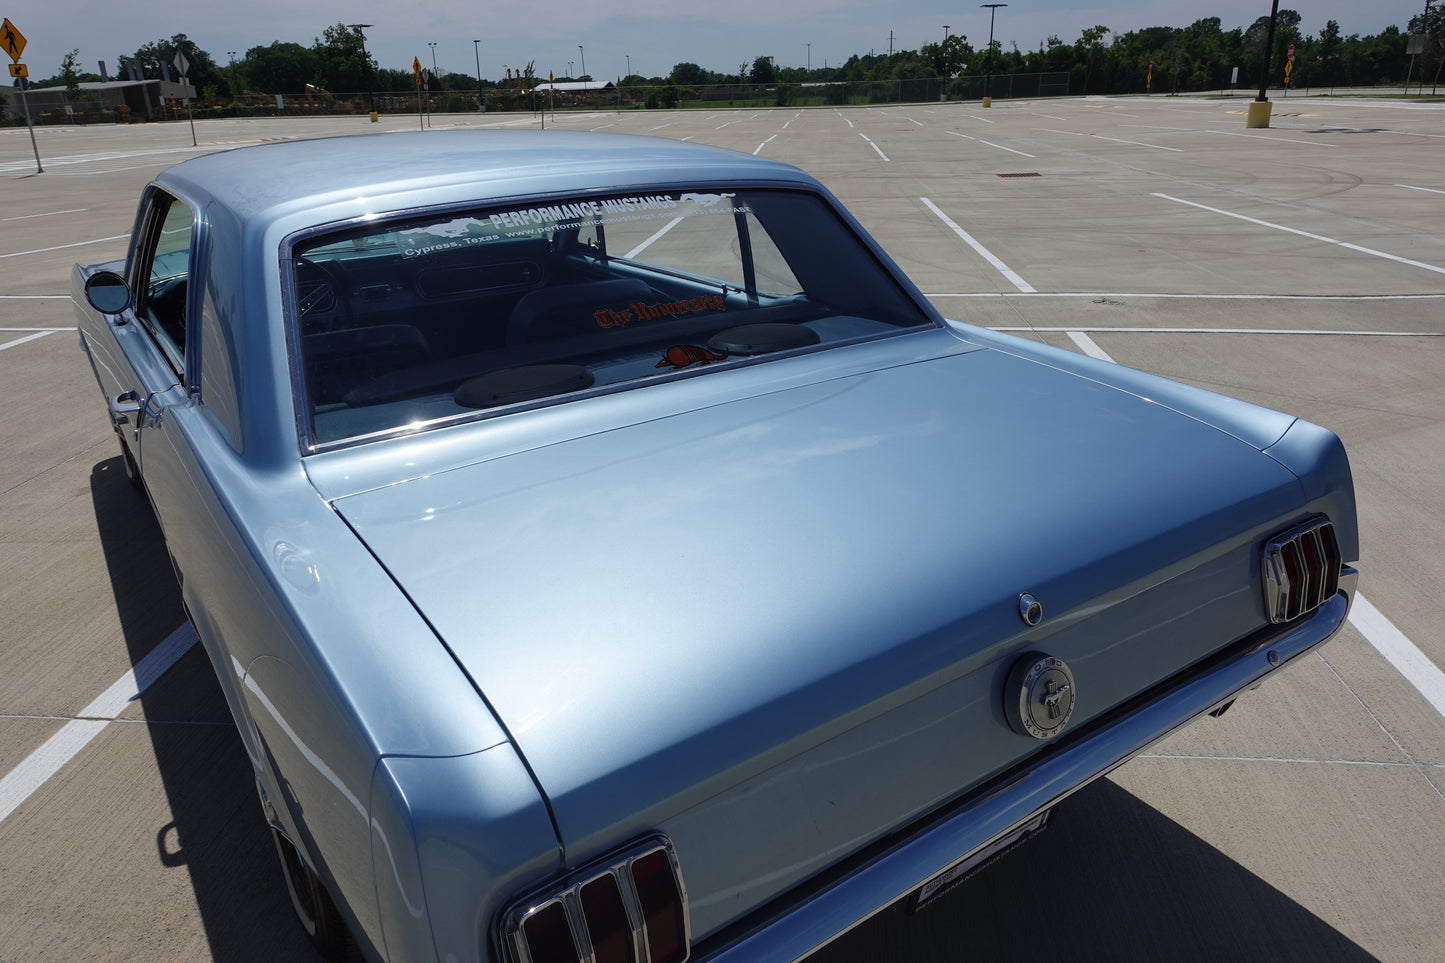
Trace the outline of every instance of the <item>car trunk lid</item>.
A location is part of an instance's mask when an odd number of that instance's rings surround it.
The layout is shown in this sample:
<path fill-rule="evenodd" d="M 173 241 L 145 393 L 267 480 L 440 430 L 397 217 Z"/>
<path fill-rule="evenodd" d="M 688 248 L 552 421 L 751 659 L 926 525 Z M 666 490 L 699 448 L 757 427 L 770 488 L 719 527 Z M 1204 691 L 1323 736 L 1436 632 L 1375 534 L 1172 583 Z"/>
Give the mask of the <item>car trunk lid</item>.
<path fill-rule="evenodd" d="M 570 862 L 584 860 L 628 837 L 661 829 L 674 839 L 692 900 L 694 934 L 702 935 L 1045 745 L 1010 728 L 1003 712 L 1004 679 L 1022 654 L 1039 651 L 1066 660 L 1077 679 L 1074 728 L 1262 624 L 1257 544 L 1301 503 L 1297 481 L 1287 470 L 1236 438 L 1132 394 L 992 349 L 778 390 L 556 443 L 338 499 L 335 505 L 426 616 L 507 727 L 549 800 Z M 1032 628 L 1018 614 L 1021 592 L 1041 601 L 1044 620 Z"/>

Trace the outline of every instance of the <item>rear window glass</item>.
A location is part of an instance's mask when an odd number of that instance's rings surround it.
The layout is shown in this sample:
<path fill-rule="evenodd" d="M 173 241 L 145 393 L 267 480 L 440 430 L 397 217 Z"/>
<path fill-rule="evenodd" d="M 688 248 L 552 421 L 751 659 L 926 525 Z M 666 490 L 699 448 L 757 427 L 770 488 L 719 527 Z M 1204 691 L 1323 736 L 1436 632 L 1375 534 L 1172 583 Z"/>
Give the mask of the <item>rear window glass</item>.
<path fill-rule="evenodd" d="M 304 374 L 305 415 L 313 445 L 324 446 L 582 397 L 930 325 L 930 321 L 826 203 L 810 193 L 772 190 L 713 190 L 582 197 L 443 214 L 310 239 L 294 248 L 291 316 Z"/>

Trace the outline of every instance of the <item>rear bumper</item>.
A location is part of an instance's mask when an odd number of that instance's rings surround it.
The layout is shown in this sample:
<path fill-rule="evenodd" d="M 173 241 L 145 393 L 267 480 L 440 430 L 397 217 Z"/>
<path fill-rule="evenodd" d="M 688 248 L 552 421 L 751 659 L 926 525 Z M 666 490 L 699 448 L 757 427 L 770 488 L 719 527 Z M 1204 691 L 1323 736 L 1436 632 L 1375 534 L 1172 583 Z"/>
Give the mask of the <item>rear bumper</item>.
<path fill-rule="evenodd" d="M 1256 633 L 1073 734 L 1064 736 L 1043 755 L 995 780 L 951 806 L 946 813 L 891 838 L 802 892 L 794 892 L 695 947 L 694 961 L 797 960 L 828 943 L 945 870 L 993 842 L 1198 717 L 1220 707 L 1332 638 L 1345 623 L 1359 576 L 1356 569 L 1344 567 L 1338 594 L 1303 620 Z"/>

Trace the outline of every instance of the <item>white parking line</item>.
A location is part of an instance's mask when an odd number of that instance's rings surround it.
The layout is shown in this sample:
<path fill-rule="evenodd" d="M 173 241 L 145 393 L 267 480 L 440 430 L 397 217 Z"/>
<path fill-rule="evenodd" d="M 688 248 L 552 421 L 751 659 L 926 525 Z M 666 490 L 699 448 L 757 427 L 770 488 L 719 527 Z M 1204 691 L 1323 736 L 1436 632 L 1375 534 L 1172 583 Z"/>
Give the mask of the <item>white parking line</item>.
<path fill-rule="evenodd" d="M 1092 136 L 1098 139 L 1110 141 L 1168 151 L 1179 152 L 1185 152 L 1183 149 L 1168 147 L 1106 136 L 1097 134 L 1093 134 Z"/>
<path fill-rule="evenodd" d="M 1438 273 L 1445 274 L 1445 267 L 1430 264 L 1410 259 L 1297 229 L 1170 196 L 1159 192 L 1152 192 L 1153 196 L 1241 220 L 1258 225 L 1339 246 L 1360 252 Z"/>
<path fill-rule="evenodd" d="M 51 331 L 42 331 L 1 344 L 0 345 L 0 351 L 1 351 L 45 337 L 54 332 Z"/>
<path fill-rule="evenodd" d="M 1354 597 L 1348 620 L 1360 633 L 1441 715 L 1445 717 L 1445 674 L 1387 618 L 1358 591 Z M 1090 338 L 1079 329 L 1067 329 L 1068 336 L 1089 356 L 1111 363 L 1113 359 Z"/>
<path fill-rule="evenodd" d="M 685 219 L 682 217 L 676 217 L 638 245 L 623 255 L 624 258 L 631 259 L 642 253 L 645 249 Z"/>
<path fill-rule="evenodd" d="M 762 143 L 753 151 L 753 155 L 757 156 L 764 147 L 778 136 L 776 133 Z"/>
<path fill-rule="evenodd" d="M 889 162 L 890 160 L 886 154 L 865 134 L 859 131 L 859 136 L 863 138 L 885 162 Z"/>
<path fill-rule="evenodd" d="M 1438 713 L 1445 717 L 1445 674 L 1388 619 L 1377 608 L 1357 592 L 1348 619 L 1364 637 L 1428 700 Z"/>
<path fill-rule="evenodd" d="M 1037 156 L 1020 151 L 990 142 L 979 138 L 953 131 L 945 131 L 945 133 L 962 138 L 978 142 L 993 147 L 1023 156 L 1032 158 Z"/>
<path fill-rule="evenodd" d="M 1090 338 L 1088 334 L 1076 329 L 1067 330 L 1068 337 L 1088 356 L 1105 361 L 1114 361 L 1111 357 Z"/>
<path fill-rule="evenodd" d="M 1338 145 L 1321 142 L 1317 142 L 1265 135 L 1245 134 L 1236 132 L 1213 130 L 1206 130 L 1205 133 L 1227 136 L 1245 137 L 1266 140 L 1279 143 L 1286 143 L 1328 147 L 1332 148 Z"/>
<path fill-rule="evenodd" d="M 117 240 L 128 238 L 128 234 L 103 238 L 87 241 L 34 250 L 0 254 L 0 259 L 44 253 Z"/>
<path fill-rule="evenodd" d="M 188 621 L 179 627 L 57 732 L 0 780 L 0 823 L 97 736 L 188 651 L 197 640 L 193 627 Z"/>
<path fill-rule="evenodd" d="M 1408 189 L 1441 194 L 1445 194 L 1445 190 L 1435 189 L 1402 184 L 1397 184 L 1393 186 Z"/>
<path fill-rule="evenodd" d="M 1027 293 L 1034 293 L 1035 289 L 1026 282 L 1021 277 L 987 249 L 950 218 L 928 198 L 924 197 L 920 201 L 926 206 L 965 242 L 1022 292 Z"/>
<path fill-rule="evenodd" d="M 1111 137 L 1090 133 L 1042 128 L 1033 128 L 1037 131 L 1099 139 L 1155 149 L 1176 152 L 1187 152 L 1182 149 Z"/>
<path fill-rule="evenodd" d="M 19 220 L 86 212 L 89 209 L 70 209 L 59 211 L 49 212 L 18 216 L 0 218 L 0 222 L 18 221 Z"/>

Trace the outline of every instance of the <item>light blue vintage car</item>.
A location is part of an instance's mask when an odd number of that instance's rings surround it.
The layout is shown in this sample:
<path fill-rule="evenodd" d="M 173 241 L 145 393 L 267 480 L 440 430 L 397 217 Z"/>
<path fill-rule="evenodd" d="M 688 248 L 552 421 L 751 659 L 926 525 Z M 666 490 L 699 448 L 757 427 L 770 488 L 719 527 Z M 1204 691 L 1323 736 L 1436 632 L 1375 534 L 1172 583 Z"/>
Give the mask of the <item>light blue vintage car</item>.
<path fill-rule="evenodd" d="M 1223 707 L 1340 629 L 1355 585 L 1358 536 L 1349 463 L 1334 434 L 1291 417 L 1061 350 L 944 320 L 813 178 L 780 163 L 668 140 L 559 132 L 437 131 L 275 144 L 203 156 L 167 170 L 143 194 L 127 261 L 75 270 L 81 335 L 127 463 L 157 511 L 189 612 L 237 720 L 298 916 L 324 952 L 393 960 L 636 963 L 799 959 L 900 898 L 922 907 L 977 864 L 1037 830 L 1054 804 L 1190 720 Z"/>

